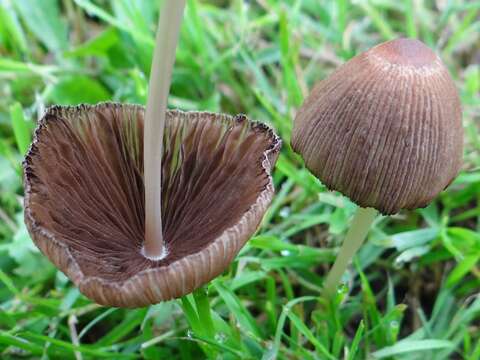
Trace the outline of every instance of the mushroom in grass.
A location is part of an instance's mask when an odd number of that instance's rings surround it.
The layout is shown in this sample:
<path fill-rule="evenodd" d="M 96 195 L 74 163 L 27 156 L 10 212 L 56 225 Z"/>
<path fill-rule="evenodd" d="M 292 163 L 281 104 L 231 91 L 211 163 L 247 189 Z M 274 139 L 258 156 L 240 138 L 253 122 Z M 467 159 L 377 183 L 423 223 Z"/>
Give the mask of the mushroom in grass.
<path fill-rule="evenodd" d="M 273 195 L 273 188 L 270 172 L 279 148 L 279 139 L 264 125 L 250 122 L 243 116 L 232 117 L 212 113 L 168 111 L 166 120 L 162 169 L 162 203 L 163 231 L 167 255 L 159 260 L 146 258 L 143 253 L 145 219 L 144 214 L 143 140 L 144 110 L 141 106 L 106 103 L 95 106 L 51 107 L 39 124 L 25 162 L 25 220 L 34 241 L 44 254 L 77 285 L 85 295 L 101 304 L 126 307 L 142 306 L 184 295 L 222 273 L 256 229 Z"/>
<path fill-rule="evenodd" d="M 296 115 L 291 143 L 294 150 L 302 155 L 308 169 L 330 189 L 343 193 L 360 206 L 334 265 L 325 282 L 325 288 L 328 293 L 333 293 L 349 262 L 362 243 L 378 211 L 386 215 L 393 214 L 402 209 L 414 209 L 426 206 L 454 180 L 461 166 L 463 149 L 463 135 L 461 107 L 457 90 L 445 66 L 435 53 L 418 40 L 398 39 L 378 45 L 348 61 L 315 87 Z"/>
<path fill-rule="evenodd" d="M 166 102 L 179 27 L 184 5 L 182 1 L 166 0 L 161 16 L 147 110 L 140 106 L 106 103 L 93 106 L 62 107 L 54 106 L 48 110 L 38 125 L 33 142 L 24 162 L 25 198 L 25 221 L 35 243 L 46 256 L 75 283 L 86 296 L 103 305 L 123 307 L 139 307 L 178 297 L 191 292 L 224 271 L 241 248 L 256 230 L 274 193 L 270 174 L 281 145 L 279 138 L 266 125 L 249 121 L 244 115 L 232 116 L 202 112 L 166 111 Z M 146 245 L 146 222 L 150 218 L 150 246 Z M 149 213 L 145 206 L 148 201 L 156 209 Z M 156 137 L 147 131 L 157 131 Z M 159 53 L 159 46 L 166 54 Z M 151 187 L 145 187 L 147 179 Z"/>

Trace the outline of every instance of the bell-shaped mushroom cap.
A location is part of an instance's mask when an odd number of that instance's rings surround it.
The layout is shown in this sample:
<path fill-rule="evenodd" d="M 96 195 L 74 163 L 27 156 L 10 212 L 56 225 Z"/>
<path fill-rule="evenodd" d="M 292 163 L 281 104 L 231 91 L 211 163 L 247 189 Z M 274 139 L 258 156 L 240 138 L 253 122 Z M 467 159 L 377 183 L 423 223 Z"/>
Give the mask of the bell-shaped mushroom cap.
<path fill-rule="evenodd" d="M 182 296 L 222 273 L 257 228 L 274 192 L 270 173 L 281 145 L 279 138 L 265 125 L 248 121 L 245 116 L 232 117 L 213 113 L 168 111 L 164 139 L 162 197 L 164 237 L 168 255 L 160 261 L 149 260 L 141 254 L 144 236 L 143 131 L 144 110 L 141 106 L 105 103 L 95 106 L 51 107 L 38 125 L 33 143 L 24 161 L 25 187 L 25 221 L 35 243 L 48 258 L 74 282 L 86 296 L 101 304 L 122 307 L 139 307 Z"/>
<path fill-rule="evenodd" d="M 457 174 L 462 162 L 463 136 L 460 101 L 454 84 L 446 68 L 435 53 L 418 40 L 396 39 L 379 45 L 357 56 L 338 68 L 334 73 L 317 85 L 299 110 L 294 122 L 292 146 L 304 158 L 306 166 L 329 188 L 341 192 L 362 207 L 373 207 L 385 214 L 395 213 L 402 209 L 412 209 L 427 206 L 439 192 L 448 186 Z"/>

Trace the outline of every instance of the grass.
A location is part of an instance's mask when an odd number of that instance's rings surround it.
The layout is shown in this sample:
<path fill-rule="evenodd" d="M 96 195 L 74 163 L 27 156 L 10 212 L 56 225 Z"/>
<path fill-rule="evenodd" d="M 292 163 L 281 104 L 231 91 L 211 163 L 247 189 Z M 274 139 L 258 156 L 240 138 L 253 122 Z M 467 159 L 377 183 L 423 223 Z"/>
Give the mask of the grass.
<path fill-rule="evenodd" d="M 206 110 L 245 114 L 275 126 L 285 143 L 274 174 L 277 194 L 256 236 L 252 238 L 225 274 L 202 289 L 182 299 L 135 310 L 101 308 L 87 299 L 34 248 L 23 223 L 21 162 L 37 120 L 47 105 L 113 100 L 125 102 L 145 103 L 158 9 L 157 1 L 123 0 L 0 0 L 0 358 L 5 359 L 104 359 L 189 359 L 193 358 L 260 359 L 480 359 L 480 141 L 478 124 L 480 120 L 480 2 L 473 0 L 436 2 L 379 0 L 297 1 L 188 1 L 178 50 L 169 106 L 189 110 Z M 463 105 L 466 148 L 463 170 L 454 184 L 427 208 L 378 219 L 348 274 L 346 286 L 338 291 L 334 303 L 323 303 L 319 297 L 322 281 L 333 260 L 356 206 L 339 194 L 328 192 L 308 171 L 288 146 L 293 116 L 312 85 L 350 57 L 380 42 L 400 36 L 417 37 L 436 50 L 447 65 L 459 89 Z"/>

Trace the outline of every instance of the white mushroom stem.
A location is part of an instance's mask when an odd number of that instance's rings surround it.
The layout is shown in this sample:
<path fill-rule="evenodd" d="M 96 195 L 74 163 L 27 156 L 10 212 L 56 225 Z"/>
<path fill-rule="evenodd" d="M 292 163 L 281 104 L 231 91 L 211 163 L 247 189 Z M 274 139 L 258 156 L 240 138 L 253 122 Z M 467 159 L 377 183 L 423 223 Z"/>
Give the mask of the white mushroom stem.
<path fill-rule="evenodd" d="M 159 260 L 165 257 L 168 252 L 164 244 L 161 216 L 161 173 L 162 147 L 168 96 L 175 57 L 176 48 L 186 0 L 164 0 L 160 15 L 159 23 L 156 38 L 156 44 L 154 52 L 150 78 L 144 128 L 144 172 L 145 194 L 145 242 L 142 252 L 145 257 L 155 260 Z"/>
<path fill-rule="evenodd" d="M 349 263 L 364 241 L 373 222 L 378 212 L 378 211 L 372 208 L 363 208 L 359 207 L 354 217 L 350 228 L 338 254 L 334 264 L 326 278 L 324 285 L 325 293 L 329 296 L 333 296 L 335 293 L 338 285 Z"/>

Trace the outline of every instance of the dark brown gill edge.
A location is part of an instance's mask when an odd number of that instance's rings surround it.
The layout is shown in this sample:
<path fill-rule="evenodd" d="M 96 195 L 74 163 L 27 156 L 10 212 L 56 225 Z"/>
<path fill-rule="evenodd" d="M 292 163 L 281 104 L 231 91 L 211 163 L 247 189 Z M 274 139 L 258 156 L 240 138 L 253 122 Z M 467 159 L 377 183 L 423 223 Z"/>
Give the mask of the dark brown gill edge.
<path fill-rule="evenodd" d="M 278 155 L 282 142 L 267 125 L 249 121 L 249 127 L 253 131 L 259 131 L 266 134 L 272 140 L 259 158 L 260 171 L 268 177 L 268 183 L 253 203 L 236 224 L 227 229 L 204 248 L 164 267 L 144 270 L 139 272 L 125 281 L 107 281 L 100 277 L 84 275 L 67 245 L 57 240 L 53 234 L 36 222 L 30 209 L 31 181 L 35 175 L 30 165 L 35 154 L 40 133 L 47 125 L 49 116 L 60 110 L 77 111 L 81 112 L 93 109 L 110 108 L 121 108 L 129 110 L 144 109 L 138 105 L 123 105 L 115 103 L 102 103 L 94 106 L 84 105 L 65 107 L 56 106 L 49 108 L 36 129 L 32 143 L 23 162 L 25 190 L 25 223 L 34 241 L 41 251 L 74 282 L 86 296 L 103 305 L 126 307 L 139 307 L 180 296 L 193 290 L 222 273 L 245 243 L 256 230 L 274 194 L 271 171 Z M 234 117 L 225 115 L 221 115 L 227 122 L 248 121 L 244 115 Z M 179 111 L 169 111 L 170 116 L 177 114 L 189 114 Z M 194 112 L 214 116 L 219 114 Z"/>

